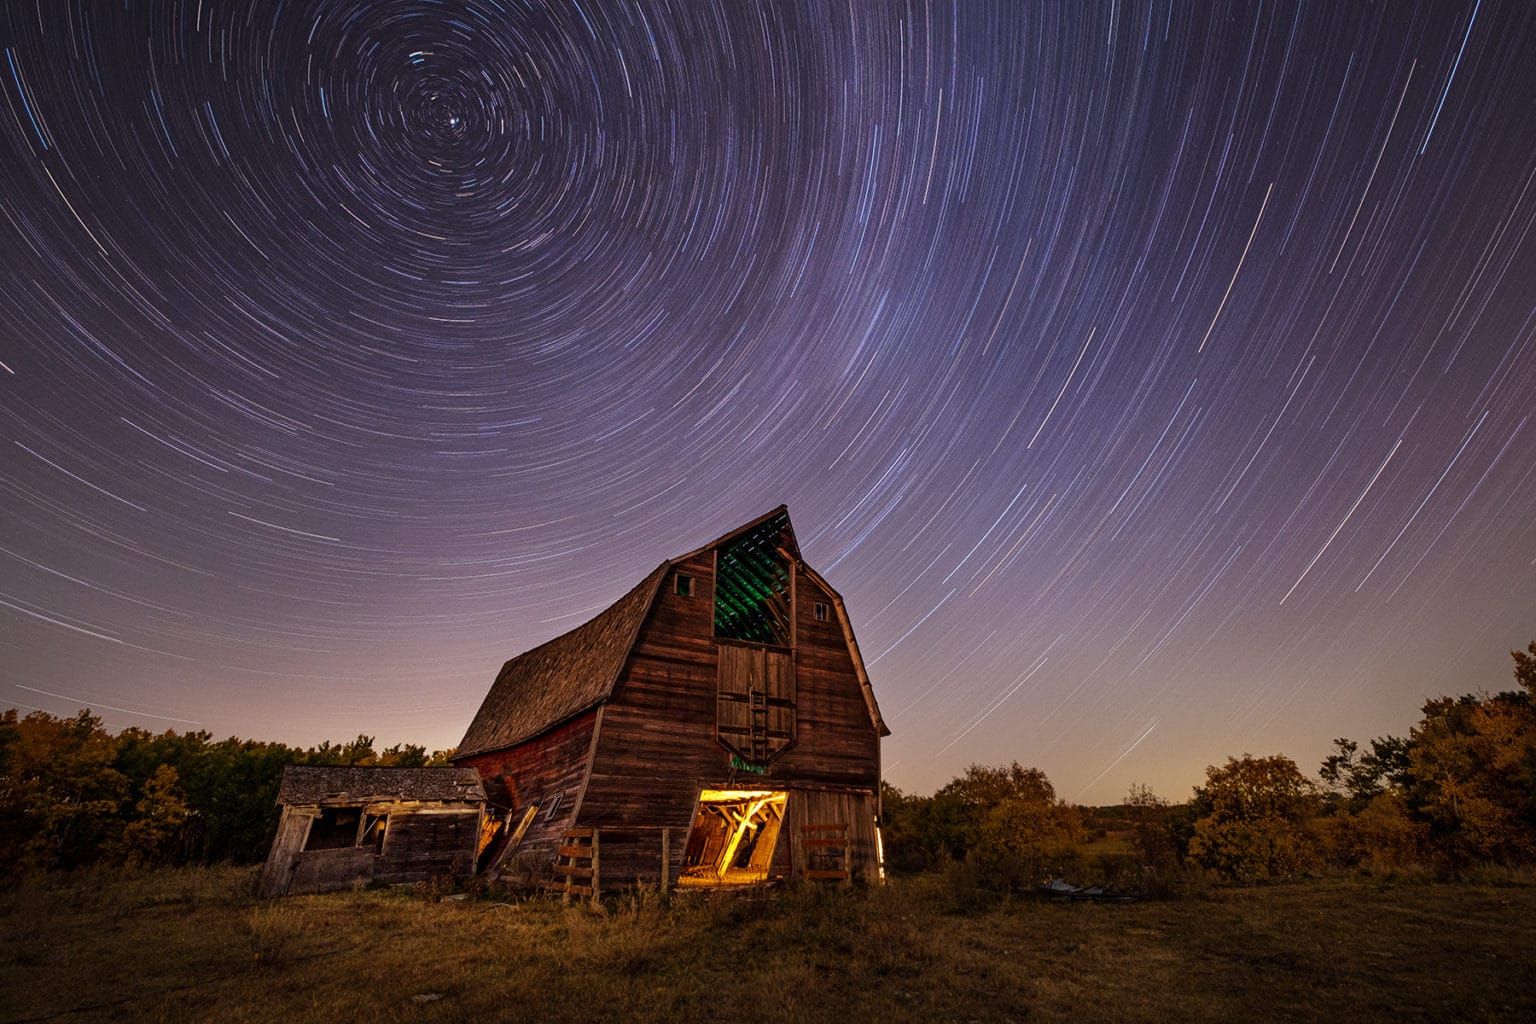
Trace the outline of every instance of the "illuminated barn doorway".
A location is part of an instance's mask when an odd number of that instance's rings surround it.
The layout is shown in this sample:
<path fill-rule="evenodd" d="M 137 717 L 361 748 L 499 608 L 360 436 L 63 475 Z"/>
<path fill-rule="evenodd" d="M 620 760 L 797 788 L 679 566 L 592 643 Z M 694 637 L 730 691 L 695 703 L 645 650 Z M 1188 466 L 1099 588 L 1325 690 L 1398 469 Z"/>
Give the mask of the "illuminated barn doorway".
<path fill-rule="evenodd" d="M 753 884 L 767 879 L 784 814 L 788 793 L 780 791 L 729 790 L 705 790 L 701 793 L 685 850 L 679 884 L 712 886 Z"/>

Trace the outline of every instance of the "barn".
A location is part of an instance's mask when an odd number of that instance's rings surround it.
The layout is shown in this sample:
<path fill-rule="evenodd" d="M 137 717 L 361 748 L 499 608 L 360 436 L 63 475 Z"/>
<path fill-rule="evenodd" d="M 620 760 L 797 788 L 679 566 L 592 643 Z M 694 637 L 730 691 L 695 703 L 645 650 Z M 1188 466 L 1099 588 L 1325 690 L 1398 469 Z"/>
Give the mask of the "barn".
<path fill-rule="evenodd" d="M 880 872 L 880 739 L 887 734 L 842 597 L 801 556 L 786 507 L 781 506 L 697 549 L 667 560 L 594 619 L 505 663 L 457 749 L 455 764 L 476 769 L 503 828 L 486 853 L 485 864 L 553 871 L 573 891 L 648 883 L 715 886 L 756 883 L 779 877 L 876 879 Z"/>
<path fill-rule="evenodd" d="M 327 891 L 374 883 L 393 884 L 473 872 L 486 798 L 477 773 L 465 767 L 287 766 L 284 770 L 277 798 L 283 812 L 258 886 L 263 897 Z"/>

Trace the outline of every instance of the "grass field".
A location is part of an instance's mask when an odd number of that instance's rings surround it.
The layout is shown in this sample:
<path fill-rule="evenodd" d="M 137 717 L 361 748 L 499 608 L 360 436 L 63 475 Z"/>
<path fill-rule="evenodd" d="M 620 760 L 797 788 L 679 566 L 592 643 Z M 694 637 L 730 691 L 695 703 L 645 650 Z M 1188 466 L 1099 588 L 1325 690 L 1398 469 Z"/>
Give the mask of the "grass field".
<path fill-rule="evenodd" d="M 437 902 L 417 891 L 368 891 L 261 902 L 250 897 L 254 870 L 216 869 L 44 878 L 0 894 L 0 1024 L 25 1021 L 629 1021 L 958 1021 L 1536 1021 L 1536 886 L 1314 880 L 1244 889 L 1213 888 L 1180 899 L 1122 905 L 1053 904 L 1028 898 L 993 900 L 935 878 L 901 880 L 876 891 L 809 890 L 727 897 L 684 892 L 665 904 L 650 892 L 609 900 L 601 911 L 549 902 L 478 898 Z"/>

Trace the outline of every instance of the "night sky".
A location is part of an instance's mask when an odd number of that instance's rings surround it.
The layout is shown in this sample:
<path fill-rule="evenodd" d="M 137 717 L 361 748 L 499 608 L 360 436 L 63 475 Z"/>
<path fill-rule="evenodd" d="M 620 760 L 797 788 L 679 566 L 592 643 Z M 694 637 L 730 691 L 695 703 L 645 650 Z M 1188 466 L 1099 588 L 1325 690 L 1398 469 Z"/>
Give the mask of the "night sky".
<path fill-rule="evenodd" d="M 887 779 L 929 793 L 973 761 L 1040 765 L 1067 799 L 1112 803 L 1139 781 L 1176 800 L 1228 754 L 1286 752 L 1312 772 L 1333 738 L 1406 731 L 1425 697 L 1510 686 L 1509 649 L 1536 638 L 1536 9 L 1523 2 L 1266 5 L 820 2 L 0 0 L 0 705 L 67 715 L 88 704 L 113 728 L 193 729 L 308 745 L 327 738 L 454 745 L 505 659 L 584 621 L 659 564 L 785 502 L 807 558 L 844 594 L 888 723 Z"/>

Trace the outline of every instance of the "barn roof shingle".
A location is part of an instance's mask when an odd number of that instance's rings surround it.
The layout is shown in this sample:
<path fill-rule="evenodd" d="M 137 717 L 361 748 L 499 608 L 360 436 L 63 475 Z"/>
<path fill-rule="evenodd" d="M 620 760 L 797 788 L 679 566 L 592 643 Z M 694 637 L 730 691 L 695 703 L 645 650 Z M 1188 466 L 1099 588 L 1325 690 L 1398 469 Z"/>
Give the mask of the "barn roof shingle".
<path fill-rule="evenodd" d="M 443 766 L 409 768 L 388 766 L 290 766 L 284 768 L 276 803 L 283 805 L 295 805 L 346 802 L 368 802 L 386 800 L 484 802 L 486 798 L 478 773 L 471 767 Z"/>
<path fill-rule="evenodd" d="M 608 699 L 660 581 L 670 563 L 663 563 L 630 591 L 589 622 L 507 661 L 458 747 L 456 757 L 511 747 Z"/>

